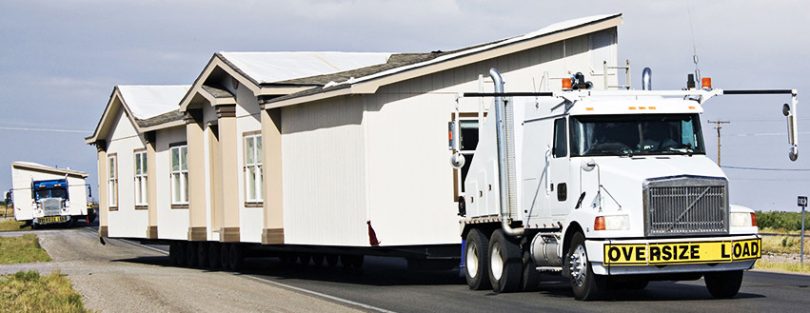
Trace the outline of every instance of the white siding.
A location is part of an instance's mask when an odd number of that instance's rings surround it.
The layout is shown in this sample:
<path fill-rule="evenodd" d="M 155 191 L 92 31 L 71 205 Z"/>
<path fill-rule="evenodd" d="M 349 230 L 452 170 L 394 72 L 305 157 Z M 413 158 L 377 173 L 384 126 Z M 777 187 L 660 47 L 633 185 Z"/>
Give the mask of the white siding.
<path fill-rule="evenodd" d="M 362 104 L 345 102 L 342 98 L 327 101 L 284 108 L 282 112 L 282 151 L 283 167 L 285 243 L 295 244 L 346 245 L 360 246 L 368 245 L 367 231 L 365 166 L 362 121 L 364 108 Z"/>
<path fill-rule="evenodd" d="M 146 236 L 148 225 L 148 210 L 135 210 L 134 189 L 134 150 L 145 149 L 145 144 L 122 109 L 118 114 L 112 133 L 108 139 L 107 155 L 117 154 L 118 188 L 117 211 L 110 211 L 108 215 L 109 237 L 142 238 Z M 106 179 L 108 173 L 98 173 L 105 176 L 105 184 L 103 188 L 107 188 Z"/>
<path fill-rule="evenodd" d="M 164 130 L 157 131 L 156 138 L 156 177 L 158 229 L 158 237 L 161 239 L 169 239 L 186 240 L 188 235 L 189 219 L 188 209 L 171 209 L 171 191 L 170 180 L 171 154 L 169 146 L 172 144 L 186 141 L 185 132 L 185 125 Z"/>
<path fill-rule="evenodd" d="M 247 132 L 261 131 L 260 110 L 256 96 L 251 93 L 248 88 L 238 88 L 236 93 L 237 97 L 236 113 L 237 123 L 237 138 L 235 138 L 237 147 L 237 164 L 238 180 L 240 232 L 240 237 L 242 242 L 256 242 L 260 244 L 263 226 L 263 207 L 245 207 L 246 194 L 245 173 L 244 167 L 245 163 L 244 155 L 245 151 L 243 134 Z"/>

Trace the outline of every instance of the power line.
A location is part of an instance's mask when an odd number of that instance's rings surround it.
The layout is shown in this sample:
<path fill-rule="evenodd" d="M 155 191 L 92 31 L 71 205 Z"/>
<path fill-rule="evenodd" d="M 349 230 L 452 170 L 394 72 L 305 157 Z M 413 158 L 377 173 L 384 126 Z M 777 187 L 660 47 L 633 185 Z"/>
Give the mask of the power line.
<path fill-rule="evenodd" d="M 83 130 L 69 129 L 47 128 L 36 127 L 38 128 L 18 127 L 0 126 L 0 130 L 24 131 L 43 132 L 67 133 L 72 133 L 89 134 L 93 131 Z"/>

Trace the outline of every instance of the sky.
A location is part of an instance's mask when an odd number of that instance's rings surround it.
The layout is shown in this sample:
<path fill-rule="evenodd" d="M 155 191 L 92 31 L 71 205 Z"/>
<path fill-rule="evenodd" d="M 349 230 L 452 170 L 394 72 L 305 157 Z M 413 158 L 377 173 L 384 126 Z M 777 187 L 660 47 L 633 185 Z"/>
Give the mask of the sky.
<path fill-rule="evenodd" d="M 692 55 L 696 50 L 702 75 L 712 77 L 715 88 L 798 88 L 801 109 L 810 92 L 810 35 L 810 3 L 794 0 L 750 1 L 576 1 L 464 0 L 396 1 L 379 0 L 267 1 L 235 0 L 226 1 L 82 0 L 45 1 L 33 0 L 1 0 L 0 9 L 0 191 L 11 188 L 10 165 L 13 161 L 29 161 L 87 171 L 96 195 L 96 150 L 82 139 L 92 133 L 116 84 L 191 84 L 216 51 L 342 51 L 417 52 L 453 49 L 527 33 L 558 21 L 596 14 L 623 13 L 624 23 L 619 28 L 619 58 L 631 60 L 633 84 L 639 87 L 642 67 L 652 67 L 654 89 L 683 89 L 686 75 L 694 70 Z M 810 194 L 810 149 L 802 145 L 798 162 L 789 162 L 785 123 L 780 106 L 790 99 L 784 96 L 726 96 L 707 102 L 703 118 L 708 157 L 716 158 L 716 133 L 707 120 L 729 120 L 722 130 L 722 162 L 723 166 L 765 168 L 770 170 L 725 169 L 731 185 L 731 202 L 760 210 L 796 210 L 796 195 Z M 799 109 L 799 139 L 810 142 L 810 111 Z"/>

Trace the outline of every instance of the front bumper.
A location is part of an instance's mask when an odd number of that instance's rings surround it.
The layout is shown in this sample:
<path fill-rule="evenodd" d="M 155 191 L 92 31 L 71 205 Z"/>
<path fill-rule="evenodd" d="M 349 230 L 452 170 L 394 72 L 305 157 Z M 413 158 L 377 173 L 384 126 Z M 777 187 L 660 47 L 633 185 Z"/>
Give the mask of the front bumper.
<path fill-rule="evenodd" d="M 754 264 L 761 254 L 760 236 L 755 235 L 737 235 L 733 236 L 697 238 L 649 239 L 620 239 L 586 240 L 586 247 L 590 263 L 595 274 L 604 275 L 663 274 L 674 273 L 687 273 L 744 270 L 752 268 Z M 660 248 L 668 246 L 674 248 L 680 246 L 687 250 L 691 247 L 701 246 L 706 247 L 720 247 L 723 243 L 722 249 L 718 248 L 717 255 L 709 258 L 691 260 L 683 259 L 662 260 Z M 610 247 L 612 255 L 616 256 L 617 251 L 622 254 L 620 258 L 628 257 L 633 262 L 618 263 L 614 260 L 606 260 L 606 247 Z M 751 250 L 745 250 L 747 254 L 743 254 L 741 248 L 740 255 L 735 255 L 735 243 L 742 242 L 753 243 Z M 712 253 L 697 251 L 679 251 L 685 253 L 695 252 L 697 256 Z M 634 253 L 638 254 L 642 257 L 632 257 Z M 649 252 L 656 250 L 653 254 Z"/>

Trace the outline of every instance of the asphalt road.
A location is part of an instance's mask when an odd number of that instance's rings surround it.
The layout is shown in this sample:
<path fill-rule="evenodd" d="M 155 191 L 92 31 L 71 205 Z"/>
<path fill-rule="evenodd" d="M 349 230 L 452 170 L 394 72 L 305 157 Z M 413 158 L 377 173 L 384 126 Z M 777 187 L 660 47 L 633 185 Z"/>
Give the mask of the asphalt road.
<path fill-rule="evenodd" d="M 260 281 L 299 293 L 366 311 L 421 312 L 670 312 L 806 312 L 810 306 L 810 276 L 794 275 L 750 271 L 745 274 L 743 286 L 737 298 L 725 300 L 711 299 L 702 280 L 681 282 L 652 282 L 644 291 L 624 291 L 615 293 L 605 301 L 585 302 L 575 300 L 565 282 L 559 276 L 545 276 L 540 292 L 526 292 L 506 294 L 469 290 L 457 271 L 425 272 L 408 270 L 404 259 L 371 257 L 366 259 L 362 273 L 347 272 L 340 268 L 283 265 L 275 258 L 246 260 L 247 269 L 236 276 L 255 282 Z M 168 256 L 117 260 L 168 267 Z M 165 251 L 165 247 L 152 245 L 153 249 Z M 197 270 L 210 275 L 220 274 Z M 133 249 L 140 249 L 133 244 Z"/>

